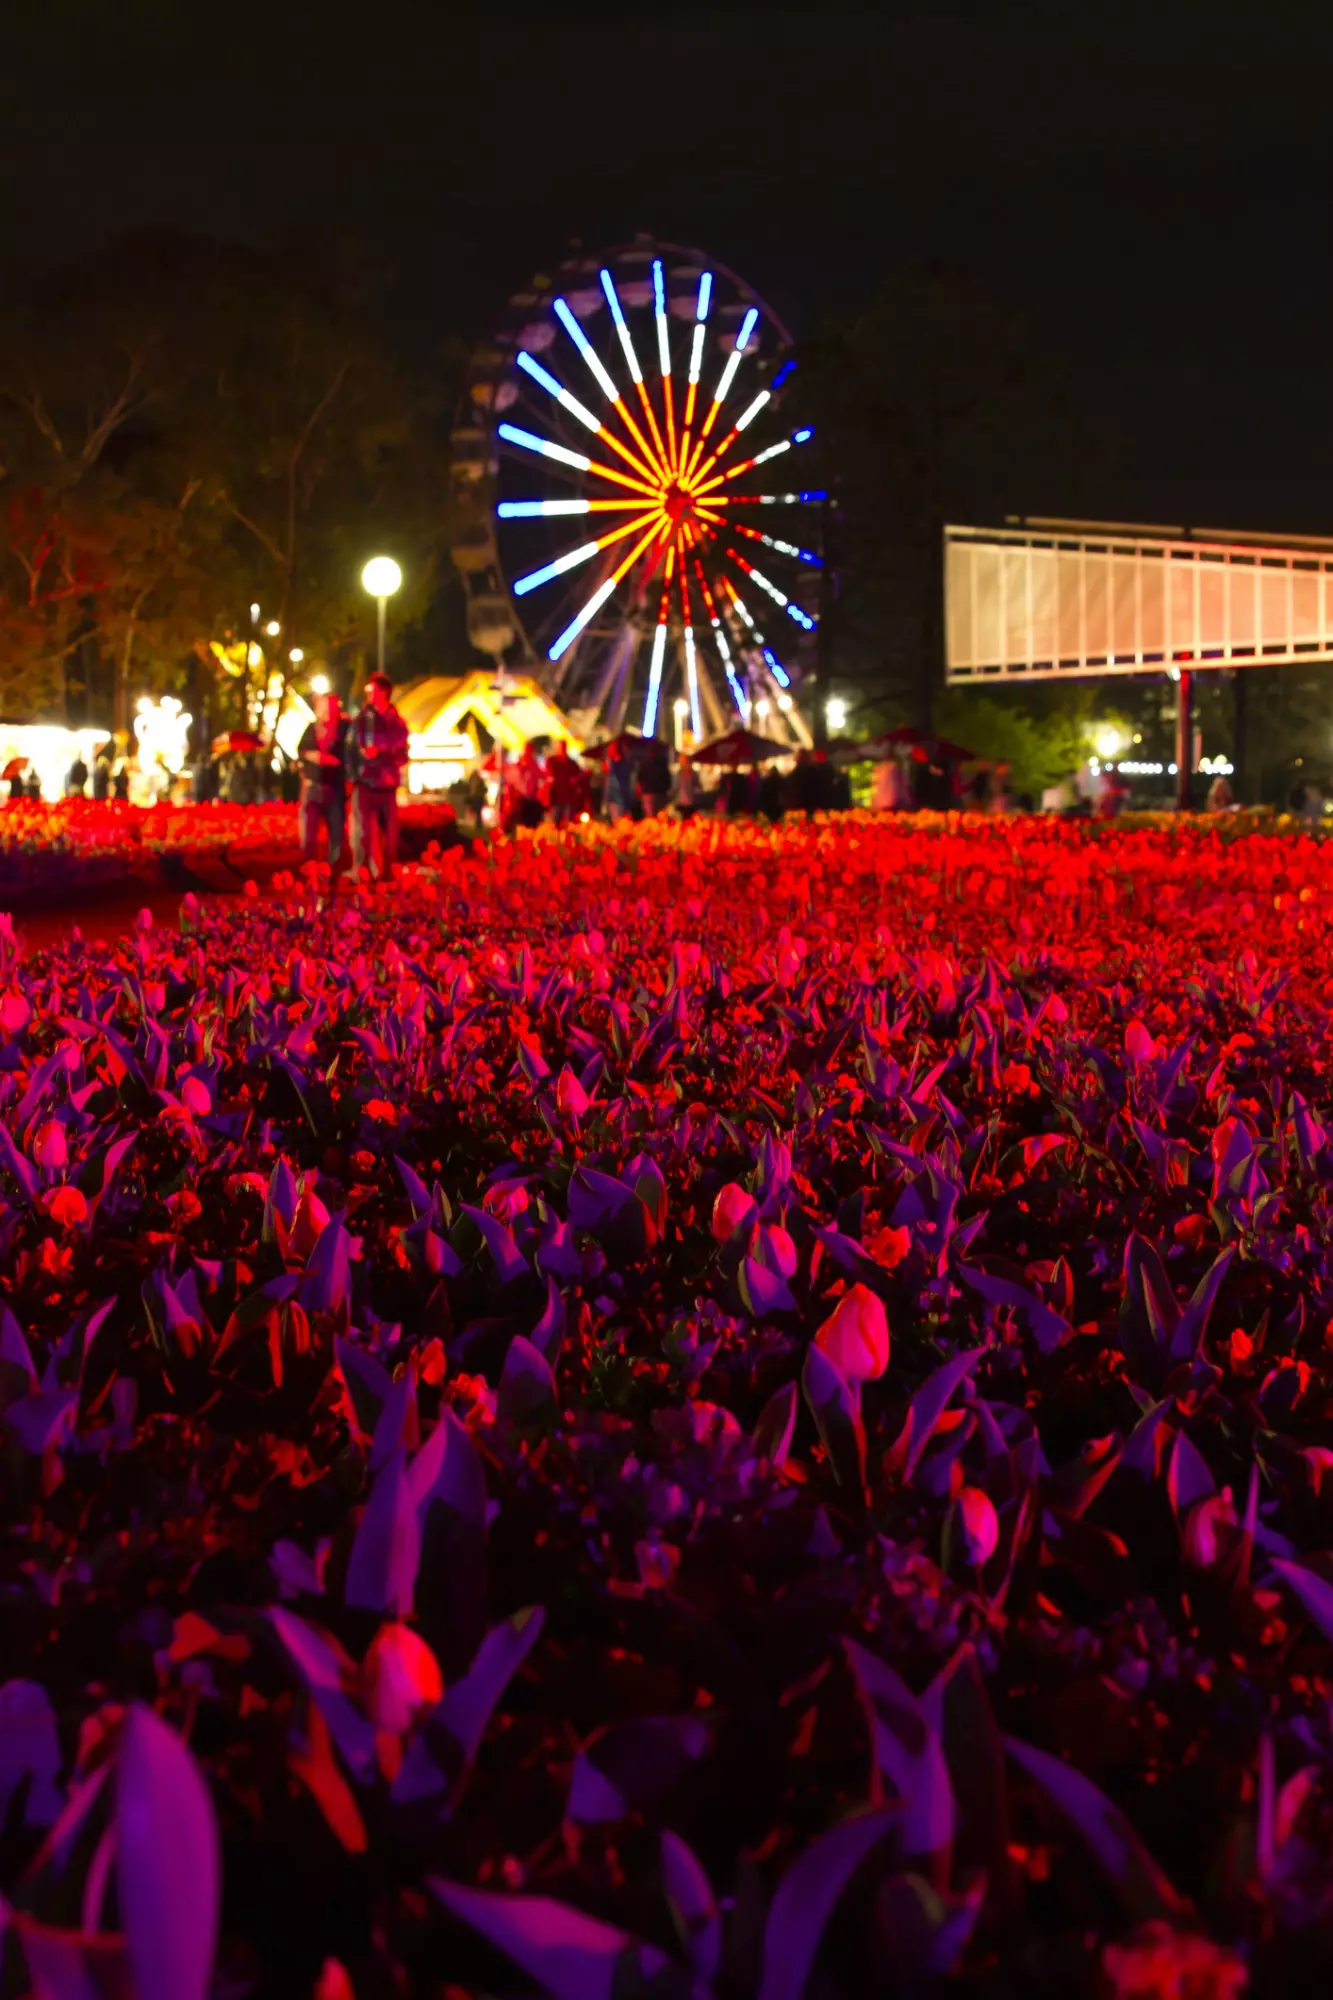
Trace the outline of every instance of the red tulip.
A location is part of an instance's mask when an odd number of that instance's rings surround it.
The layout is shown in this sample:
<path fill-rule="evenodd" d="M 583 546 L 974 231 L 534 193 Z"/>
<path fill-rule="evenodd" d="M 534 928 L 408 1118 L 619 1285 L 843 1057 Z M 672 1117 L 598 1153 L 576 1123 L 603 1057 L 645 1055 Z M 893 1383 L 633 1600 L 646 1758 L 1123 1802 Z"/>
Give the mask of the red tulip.
<path fill-rule="evenodd" d="M 39 1167 L 46 1171 L 59 1172 L 66 1164 L 69 1155 L 64 1127 L 54 1120 L 48 1120 L 38 1129 L 33 1142 L 33 1157 Z"/>
<path fill-rule="evenodd" d="M 981 1488 L 967 1485 L 960 1490 L 957 1501 L 958 1517 L 968 1561 L 976 1568 L 983 1568 L 994 1552 L 999 1538 L 999 1523 L 995 1507 L 988 1494 Z"/>
<path fill-rule="evenodd" d="M 728 1242 L 735 1231 L 747 1217 L 755 1212 L 756 1205 L 752 1196 L 735 1182 L 723 1186 L 716 1197 L 712 1212 L 711 1227 L 713 1238 L 719 1242 Z"/>
<path fill-rule="evenodd" d="M 444 1685 L 440 1667 L 431 1649 L 410 1626 L 398 1622 L 382 1625 L 366 1654 L 362 1670 L 366 1710 L 378 1729 L 398 1734 L 408 1730 L 423 1711 L 434 1706 L 443 1697 Z"/>
<path fill-rule="evenodd" d="M 890 1354 L 890 1337 L 884 1305 L 877 1295 L 862 1283 L 856 1283 L 843 1295 L 834 1311 L 818 1330 L 816 1343 L 849 1382 L 856 1383 L 879 1378 L 887 1370 Z"/>

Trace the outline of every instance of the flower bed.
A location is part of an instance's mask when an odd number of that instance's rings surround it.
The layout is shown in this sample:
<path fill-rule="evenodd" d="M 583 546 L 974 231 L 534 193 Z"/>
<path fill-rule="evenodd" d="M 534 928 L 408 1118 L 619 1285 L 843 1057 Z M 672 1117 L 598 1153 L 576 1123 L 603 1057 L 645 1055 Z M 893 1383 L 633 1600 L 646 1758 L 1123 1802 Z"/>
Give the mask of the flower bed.
<path fill-rule="evenodd" d="M 69 902 L 139 882 L 173 887 L 214 885 L 219 866 L 236 874 L 293 867 L 300 860 L 296 805 L 279 804 L 245 807 L 223 804 L 139 807 L 117 801 L 94 801 L 78 798 L 53 804 L 18 799 L 0 804 L 0 908 L 19 909 L 55 901 Z M 429 842 L 452 836 L 456 821 L 451 806 L 413 802 L 400 809 L 403 852 L 418 856 Z"/>
<path fill-rule="evenodd" d="M 385 895 L 183 906 L 182 928 L 23 960 L 0 935 L 0 1393 L 5 1425 L 0 1872 L 16 1965 L 83 1964 L 102 1989 L 203 2000 L 220 1916 L 218 1991 L 267 1995 L 714 1993 L 777 2000 L 919 1990 L 950 1974 L 966 1992 L 1225 1995 L 1316 1990 L 1329 1973 L 1333 1535 L 1330 1013 L 1333 862 L 1322 843 L 1208 831 L 879 821 L 855 814 L 812 827 L 585 829 L 448 854 Z"/>

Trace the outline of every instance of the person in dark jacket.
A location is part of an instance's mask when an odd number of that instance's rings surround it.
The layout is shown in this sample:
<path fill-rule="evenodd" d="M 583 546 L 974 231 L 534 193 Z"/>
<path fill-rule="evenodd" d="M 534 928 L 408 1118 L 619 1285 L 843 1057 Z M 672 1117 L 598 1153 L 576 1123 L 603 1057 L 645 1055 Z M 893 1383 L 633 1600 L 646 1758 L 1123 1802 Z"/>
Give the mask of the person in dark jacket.
<path fill-rule="evenodd" d="M 664 811 L 670 792 L 670 772 L 665 746 L 657 740 L 652 740 L 641 757 L 638 776 L 639 791 L 645 814 L 651 817 Z"/>
<path fill-rule="evenodd" d="M 299 825 L 303 861 L 318 859 L 320 826 L 326 830 L 329 868 L 336 873 L 342 854 L 345 823 L 345 782 L 349 725 L 336 692 L 316 696 L 314 720 L 305 728 L 297 749 L 300 774 Z"/>
<path fill-rule="evenodd" d="M 397 790 L 407 763 L 409 744 L 408 728 L 392 700 L 392 685 L 387 676 L 376 672 L 366 683 L 365 700 L 349 729 L 347 748 L 352 786 L 352 843 L 355 866 L 368 866 L 373 876 L 391 876 L 396 858 L 398 835 Z"/>

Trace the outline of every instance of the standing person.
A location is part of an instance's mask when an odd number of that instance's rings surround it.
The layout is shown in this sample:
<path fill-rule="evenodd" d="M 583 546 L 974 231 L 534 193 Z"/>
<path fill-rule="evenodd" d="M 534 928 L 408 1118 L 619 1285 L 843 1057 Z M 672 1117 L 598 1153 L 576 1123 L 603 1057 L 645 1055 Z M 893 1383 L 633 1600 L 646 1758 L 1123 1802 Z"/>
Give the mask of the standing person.
<path fill-rule="evenodd" d="M 607 749 L 605 792 L 604 796 L 607 818 L 613 823 L 621 817 L 632 814 L 634 776 L 631 762 L 619 740 L 613 739 Z"/>
<path fill-rule="evenodd" d="M 303 861 L 317 860 L 320 824 L 326 829 L 329 869 L 336 873 L 341 858 L 345 829 L 347 741 L 349 726 L 338 695 L 332 692 L 315 696 L 315 717 L 302 734 L 297 751 L 300 777 L 299 826 Z"/>
<path fill-rule="evenodd" d="M 578 803 L 580 788 L 578 768 L 570 756 L 563 740 L 558 739 L 547 760 L 548 803 L 552 821 L 556 826 L 564 826 L 574 816 Z"/>
<path fill-rule="evenodd" d="M 76 751 L 75 757 L 67 773 L 65 784 L 65 793 L 67 797 L 84 797 L 88 779 L 88 769 L 81 751 Z"/>
<path fill-rule="evenodd" d="M 113 761 L 109 745 L 102 744 L 95 755 L 92 773 L 92 796 L 95 801 L 104 801 L 110 796 L 113 770 Z"/>
<path fill-rule="evenodd" d="M 398 834 L 397 791 L 408 756 L 408 729 L 392 700 L 392 684 L 386 675 L 376 672 L 366 682 L 365 699 L 348 732 L 347 749 L 352 781 L 352 842 L 355 867 L 368 866 L 372 876 L 391 876 L 396 858 Z"/>
<path fill-rule="evenodd" d="M 511 770 L 511 783 L 515 801 L 514 820 L 517 825 L 533 828 L 541 824 L 543 815 L 541 799 L 542 769 L 530 741 L 526 743 Z"/>
<path fill-rule="evenodd" d="M 670 774 L 665 746 L 655 738 L 649 741 L 642 757 L 639 770 L 639 789 L 645 815 L 656 816 L 664 810 L 670 793 Z"/>
<path fill-rule="evenodd" d="M 678 812 L 682 818 L 692 817 L 698 807 L 698 788 L 689 754 L 683 751 L 678 756 L 675 791 L 675 801 Z"/>

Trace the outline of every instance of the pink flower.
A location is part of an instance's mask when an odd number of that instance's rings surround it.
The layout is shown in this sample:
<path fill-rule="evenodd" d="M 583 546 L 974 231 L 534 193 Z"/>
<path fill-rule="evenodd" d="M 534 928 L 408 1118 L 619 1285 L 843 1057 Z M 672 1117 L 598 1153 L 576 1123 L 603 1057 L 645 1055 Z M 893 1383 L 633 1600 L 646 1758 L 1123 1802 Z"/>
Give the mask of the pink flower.
<path fill-rule="evenodd" d="M 49 1120 L 38 1129 L 33 1142 L 33 1157 L 39 1167 L 48 1171 L 57 1172 L 65 1167 L 68 1157 L 68 1148 L 64 1128 L 57 1121 Z"/>
<path fill-rule="evenodd" d="M 1144 1062 L 1152 1060 L 1157 1055 L 1157 1044 L 1141 1020 L 1130 1020 L 1125 1030 L 1124 1041 L 1126 1052 L 1134 1062 Z"/>
<path fill-rule="evenodd" d="M 585 1090 L 569 1065 L 564 1065 L 557 1080 L 556 1095 L 557 1106 L 562 1115 L 578 1119 L 588 1108 L 590 1100 Z"/>
<path fill-rule="evenodd" d="M 182 1105 L 194 1116 L 205 1116 L 212 1111 L 212 1098 L 207 1086 L 202 1080 L 194 1076 L 187 1076 L 182 1083 L 180 1093 Z"/>
<path fill-rule="evenodd" d="M 877 1295 L 862 1283 L 856 1283 L 843 1295 L 834 1311 L 818 1330 L 816 1343 L 850 1383 L 876 1379 L 884 1374 L 890 1358 L 890 1337 L 884 1305 Z"/>
<path fill-rule="evenodd" d="M 993 1554 L 999 1540 L 999 1525 L 996 1510 L 988 1494 L 981 1488 L 966 1485 L 960 1491 L 957 1502 L 958 1519 L 968 1560 L 976 1568 L 982 1568 Z"/>
<path fill-rule="evenodd" d="M 440 1666 L 429 1646 L 409 1627 L 400 1623 L 383 1624 L 368 1650 L 362 1668 L 366 1709 L 378 1729 L 398 1734 L 405 1732 L 425 1709 L 433 1707 L 442 1698 L 444 1687 Z"/>
<path fill-rule="evenodd" d="M 306 1187 L 302 1193 L 293 1217 L 289 1240 L 289 1247 L 293 1255 L 299 1257 L 307 1257 L 330 1218 L 327 1207 L 312 1187 Z"/>
<path fill-rule="evenodd" d="M 777 1224 L 762 1224 L 760 1230 L 760 1245 L 759 1254 L 762 1260 L 787 1280 L 796 1274 L 798 1266 L 797 1252 L 790 1234 Z"/>
<path fill-rule="evenodd" d="M 729 1241 L 735 1231 L 747 1218 L 755 1213 L 756 1205 L 751 1195 L 735 1182 L 725 1184 L 716 1196 L 711 1219 L 711 1228 L 714 1239 L 720 1243 Z"/>
<path fill-rule="evenodd" d="M 17 1034 L 27 1023 L 31 1016 L 31 1010 L 26 999 L 19 992 L 9 991 L 0 996 L 0 1028 L 8 1035 Z"/>
<path fill-rule="evenodd" d="M 1183 1535 L 1183 1551 L 1186 1561 L 1195 1567 L 1205 1569 L 1213 1566 L 1230 1542 L 1232 1533 L 1238 1525 L 1231 1489 L 1225 1488 L 1222 1492 L 1199 1501 L 1190 1511 L 1186 1519 Z"/>

